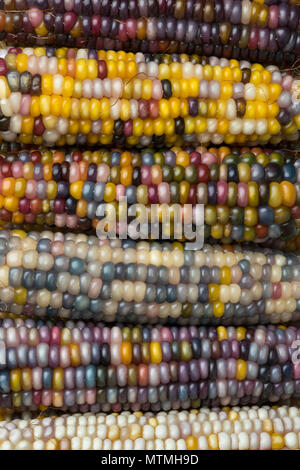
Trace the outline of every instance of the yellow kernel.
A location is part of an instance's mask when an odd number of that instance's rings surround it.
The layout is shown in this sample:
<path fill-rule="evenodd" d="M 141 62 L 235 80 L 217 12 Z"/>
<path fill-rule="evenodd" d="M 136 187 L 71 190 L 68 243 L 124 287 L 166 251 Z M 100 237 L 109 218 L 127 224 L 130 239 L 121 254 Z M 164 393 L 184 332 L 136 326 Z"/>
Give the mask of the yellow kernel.
<path fill-rule="evenodd" d="M 193 436 L 190 436 L 186 438 L 186 444 L 187 450 L 198 450 L 198 443 L 197 438 Z"/>
<path fill-rule="evenodd" d="M 240 359 L 238 359 L 236 365 L 236 379 L 239 380 L 244 380 L 247 376 L 247 364 L 244 360 Z"/>

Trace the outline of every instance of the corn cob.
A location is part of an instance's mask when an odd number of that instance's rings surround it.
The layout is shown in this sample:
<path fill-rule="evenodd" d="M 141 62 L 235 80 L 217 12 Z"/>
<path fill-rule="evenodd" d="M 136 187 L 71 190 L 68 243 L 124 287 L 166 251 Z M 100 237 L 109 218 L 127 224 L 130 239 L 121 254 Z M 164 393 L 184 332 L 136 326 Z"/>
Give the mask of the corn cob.
<path fill-rule="evenodd" d="M 282 3 L 282 0 L 259 0 L 257 1 L 261 4 L 270 5 L 276 5 Z M 284 0 L 283 3 L 286 3 L 290 5 L 299 5 L 299 0 Z"/>
<path fill-rule="evenodd" d="M 3 140 L 27 143 L 55 145 L 74 144 L 122 144 L 147 146 L 152 143 L 156 145 L 210 142 L 217 144 L 247 143 L 252 145 L 258 142 L 276 144 L 282 140 L 297 141 L 299 137 L 300 117 L 299 84 L 287 72 L 281 72 L 274 66 L 264 68 L 260 65 L 211 57 L 206 65 L 184 62 L 188 57 L 171 56 L 175 62 L 158 64 L 154 61 L 146 62 L 146 58 L 142 53 L 132 54 L 99 51 L 71 50 L 55 51 L 41 48 L 33 49 L 4 49 L 0 64 L 0 91 L 1 103 L 0 134 Z M 164 57 L 159 57 L 158 61 L 165 61 Z"/>
<path fill-rule="evenodd" d="M 265 248 L 269 248 L 279 250 L 284 252 L 287 251 L 298 251 L 300 248 L 300 238 L 299 233 L 296 237 L 289 240 L 284 240 L 278 239 L 273 241 L 273 240 L 266 241 L 263 245 Z"/>
<path fill-rule="evenodd" d="M 46 45 L 77 47 L 86 47 L 100 49 L 120 49 L 154 53 L 161 52 L 183 52 L 239 58 L 282 64 L 294 62 L 300 52 L 300 35 L 299 26 L 300 6 L 283 4 L 269 6 L 260 4 L 255 1 L 246 0 L 240 1 L 221 0 L 216 2 L 207 1 L 197 2 L 177 3 L 142 2 L 112 2 L 111 5 L 85 2 L 84 6 L 79 2 L 67 5 L 44 2 L 42 8 L 30 8 L 27 2 L 11 2 L 0 14 L 0 38 L 5 39 L 9 44 Z"/>
<path fill-rule="evenodd" d="M 0 159 L 0 220 L 18 225 L 23 223 L 86 230 L 92 227 L 96 228 L 101 217 L 99 209 L 103 208 L 102 215 L 113 207 L 122 210 L 118 203 L 126 196 L 128 205 L 140 204 L 145 207 L 155 204 L 161 209 L 168 203 L 170 209 L 174 203 L 183 206 L 188 203 L 195 208 L 197 204 L 204 204 L 205 238 L 209 241 L 251 241 L 264 242 L 268 239 L 295 238 L 300 224 L 300 160 L 286 153 L 254 148 L 252 152 L 247 149 L 208 149 L 200 147 L 184 150 L 177 148 L 161 152 L 147 150 L 140 153 L 117 150 L 102 150 L 91 152 L 72 151 L 68 153 L 46 150 L 23 151 L 6 155 Z M 125 225 L 119 225 L 120 232 L 129 228 Z M 148 222 L 153 221 L 150 213 Z"/>
<path fill-rule="evenodd" d="M 130 18 L 149 17 L 172 16 L 177 19 L 189 19 L 194 18 L 198 21 L 202 21 L 211 22 L 211 19 L 215 17 L 218 21 L 226 20 L 235 23 L 239 16 L 237 11 L 239 9 L 232 0 L 215 0 L 213 3 L 206 0 L 187 0 L 184 2 L 176 0 L 169 0 L 166 2 L 162 0 L 97 0 L 87 1 L 83 4 L 80 0 L 2 0 L 0 2 L 0 10 L 8 12 L 22 12 L 33 9 L 37 9 L 43 12 L 49 11 L 62 13 L 73 12 L 77 15 L 84 16 L 99 15 L 103 17 L 126 19 Z M 262 25 L 271 16 L 273 20 L 279 21 L 281 26 L 285 26 L 291 19 L 292 11 L 287 5 L 299 5 L 299 0 L 271 0 L 267 1 L 255 0 L 251 0 L 247 1 L 243 0 L 241 6 L 243 23 Z M 278 4 L 281 5 L 277 8 L 271 8 Z M 279 20 L 276 16 L 280 16 Z"/>
<path fill-rule="evenodd" d="M 265 406 L 260 408 L 254 407 L 236 407 L 232 410 L 216 408 L 212 410 L 204 408 L 199 410 L 160 412 L 156 414 L 148 413 L 144 414 L 123 412 L 117 415 L 100 413 L 94 414 L 89 413 L 46 417 L 42 418 L 20 419 L 7 420 L 0 423 L 0 450 L 192 450 L 272 450 L 291 449 L 295 450 L 300 448 L 299 422 L 300 421 L 299 408 L 284 406 L 276 408 Z"/>
<path fill-rule="evenodd" d="M 16 314 L 33 315 L 44 318 L 58 317 L 130 322 L 134 323 L 177 322 L 184 324 L 247 324 L 297 320 L 299 316 L 300 278 L 299 256 L 293 253 L 272 254 L 270 250 L 250 248 L 243 251 L 240 247 L 204 245 L 203 250 L 187 250 L 181 243 L 136 242 L 129 240 L 101 240 L 93 236 L 44 232 L 2 231 L 0 233 L 1 258 L 0 277 L 1 288 L 0 293 L 1 309 Z"/>
<path fill-rule="evenodd" d="M 1 328 L 0 408 L 35 409 L 42 407 L 53 407 L 73 411 L 111 411 L 132 410 L 155 411 L 205 406 L 252 405 L 300 397 L 300 371 L 297 347 L 299 340 L 300 330 L 294 327 L 284 328 L 272 326 L 250 328 L 200 327 L 136 327 L 132 328 L 117 326 L 110 328 L 98 323 L 70 322 L 56 325 L 28 320 L 24 322 L 7 319 L 0 322 Z"/>

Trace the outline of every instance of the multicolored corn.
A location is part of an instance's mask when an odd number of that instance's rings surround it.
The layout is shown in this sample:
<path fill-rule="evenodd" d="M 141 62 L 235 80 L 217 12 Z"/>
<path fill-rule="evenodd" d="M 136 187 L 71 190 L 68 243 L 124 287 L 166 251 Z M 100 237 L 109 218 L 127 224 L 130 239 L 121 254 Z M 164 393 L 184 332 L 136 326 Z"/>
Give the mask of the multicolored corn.
<path fill-rule="evenodd" d="M 52 1 L 27 2 L 23 0 L 19 1 L 1 2 L 0 9 L 0 38 L 6 40 L 8 44 L 31 46 L 46 45 L 76 47 L 86 47 L 98 49 L 128 50 L 153 53 L 170 52 L 183 52 L 239 59 L 248 59 L 255 62 L 283 64 L 293 64 L 300 52 L 300 6 L 285 3 L 265 5 L 260 2 L 247 0 L 219 0 L 215 2 L 208 0 L 180 2 L 168 1 L 115 1 L 111 2 L 91 1 L 82 2 L 78 1 Z"/>
<path fill-rule="evenodd" d="M 0 95 L 1 101 L 0 136 L 5 141 L 19 141 L 24 144 L 73 145 L 111 145 L 154 146 L 191 144 L 220 143 L 254 145 L 259 142 L 276 144 L 283 140 L 292 142 L 299 140 L 300 118 L 299 82 L 287 72 L 280 72 L 276 66 L 265 67 L 244 61 L 210 58 L 189 57 L 185 55 L 159 56 L 157 61 L 148 59 L 145 55 L 121 52 L 66 49 L 58 50 L 40 48 L 2 49 L 0 63 Z"/>
<path fill-rule="evenodd" d="M 180 219 L 184 223 L 190 222 L 186 206 L 196 209 L 198 203 L 204 206 L 205 239 L 209 241 L 221 241 L 227 243 L 233 241 L 264 242 L 268 239 L 293 239 L 298 234 L 300 225 L 300 160 L 286 153 L 257 148 L 250 149 L 210 148 L 198 147 L 185 149 L 177 148 L 161 152 L 148 149 L 139 153 L 119 150 L 75 151 L 66 152 L 45 150 L 22 151 L 18 153 L 9 153 L 0 158 L 0 220 L 5 223 L 63 227 L 85 230 L 96 227 L 101 218 L 115 207 L 118 220 L 117 230 L 119 234 L 127 233 L 129 221 L 129 209 L 134 205 L 145 208 L 155 205 L 160 212 L 168 205 L 170 209 L 176 206 L 181 210 Z M 146 216 L 146 223 L 154 222 L 154 211 Z M 125 209 L 127 224 L 121 220 Z M 125 197 L 127 202 L 127 209 L 121 206 Z M 196 224 L 194 211 L 192 222 Z"/>
<path fill-rule="evenodd" d="M 300 269 L 299 254 L 274 252 L 270 250 L 255 248 L 243 249 L 239 246 L 205 246 L 200 250 L 190 250 L 178 242 L 151 242 L 127 240 L 101 240 L 95 236 L 81 234 L 44 232 L 40 233 L 2 230 L 0 234 L 0 298 L 2 311 L 44 318 L 85 319 L 138 323 L 175 322 L 186 324 L 231 324 L 276 323 L 299 319 L 300 305 Z"/>
<path fill-rule="evenodd" d="M 7 450 L 274 450 L 289 449 L 296 450 L 300 448 L 299 423 L 300 419 L 299 408 L 284 406 L 273 408 L 268 406 L 260 407 L 236 407 L 231 410 L 227 408 L 210 410 L 203 408 L 199 410 L 160 412 L 156 414 L 148 413 L 143 414 L 138 412 L 131 414 L 125 411 L 119 414 L 89 413 L 46 417 L 34 419 L 16 419 L 0 422 L 0 450 Z"/>
<path fill-rule="evenodd" d="M 110 328 L 100 324 L 80 322 L 54 325 L 50 323 L 6 319 L 0 322 L 1 348 L 0 392 L 0 408 L 31 409 L 54 407 L 72 411 L 114 411 L 129 410 L 156 411 L 205 406 L 252 405 L 300 397 L 300 373 L 299 350 L 300 329 L 293 327 L 284 328 L 272 326 L 243 328 L 227 327 L 123 327 L 115 326 Z"/>

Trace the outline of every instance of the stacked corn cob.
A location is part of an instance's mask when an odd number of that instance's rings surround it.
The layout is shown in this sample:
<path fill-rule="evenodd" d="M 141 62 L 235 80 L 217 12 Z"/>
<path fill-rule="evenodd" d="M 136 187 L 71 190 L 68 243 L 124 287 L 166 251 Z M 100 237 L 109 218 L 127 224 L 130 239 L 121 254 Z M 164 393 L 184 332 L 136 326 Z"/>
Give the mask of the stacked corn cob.
<path fill-rule="evenodd" d="M 181 205 L 180 220 L 196 225 L 196 204 L 204 204 L 205 239 L 209 241 L 264 241 L 268 239 L 292 239 L 298 234 L 300 223 L 300 168 L 298 159 L 285 153 L 260 148 L 235 150 L 231 154 L 229 148 L 209 149 L 199 147 L 185 150 L 179 148 L 158 152 L 149 149 L 139 152 L 117 150 L 102 150 L 91 152 L 74 151 L 70 153 L 50 150 L 12 153 L 0 159 L 0 174 L 2 178 L 0 189 L 0 218 L 4 223 L 11 222 L 17 225 L 22 223 L 81 229 L 97 228 L 98 221 L 114 207 L 120 220 L 124 211 L 128 214 L 130 206 L 135 205 L 146 207 L 156 204 L 158 213 L 166 206 Z M 128 222 L 117 224 L 118 234 L 128 230 Z M 154 222 L 154 211 L 147 214 L 146 223 Z M 194 214 L 189 215 L 184 208 L 188 204 L 194 208 Z M 125 196 L 128 208 L 121 208 Z"/>
<path fill-rule="evenodd" d="M 206 409 L 187 411 L 175 411 L 143 414 L 138 412 L 132 414 L 123 412 L 118 415 L 100 413 L 94 414 L 90 413 L 56 416 L 34 419 L 14 419 L 0 424 L 0 450 L 7 450 L 167 450 L 268 450 L 299 449 L 299 408 L 283 406 L 276 408 L 264 406 L 260 408 L 254 407 L 235 407 L 231 409 Z"/>
<path fill-rule="evenodd" d="M 300 7 L 295 4 L 263 4 L 258 1 L 242 0 L 219 0 L 214 2 L 210 0 L 186 1 L 116 1 L 91 1 L 85 2 L 55 1 L 30 2 L 17 0 L 8 2 L 1 2 L 0 9 L 0 38 L 5 39 L 10 44 L 67 46 L 136 51 L 153 53 L 170 52 L 183 52 L 223 57 L 281 64 L 286 63 L 292 64 L 300 52 L 300 33 L 299 29 Z"/>
<path fill-rule="evenodd" d="M 1 322 L 0 334 L 2 339 L 0 381 L 1 385 L 0 408 L 29 409 L 52 406 L 68 410 L 91 411 L 150 410 L 155 411 L 204 406 L 222 406 L 242 404 L 259 404 L 300 396 L 300 364 L 292 356 L 298 352 L 294 342 L 299 341 L 300 330 L 292 326 L 286 329 L 271 326 L 251 328 L 199 327 L 106 327 L 101 324 L 87 324 L 83 322 L 53 325 L 28 320 L 24 323 L 6 319 Z"/>
<path fill-rule="evenodd" d="M 269 249 L 243 250 L 239 247 L 204 246 L 203 250 L 187 250 L 181 243 L 136 242 L 129 240 L 101 240 L 93 236 L 44 232 L 40 233 L 2 230 L 0 234 L 0 253 L 1 257 L 0 276 L 0 298 L 2 310 L 18 314 L 33 315 L 44 318 L 51 317 L 92 319 L 97 320 L 130 322 L 134 323 L 177 322 L 185 324 L 247 324 L 299 320 L 300 274 L 299 256 L 292 253 L 272 254 Z"/>
<path fill-rule="evenodd" d="M 0 312 L 0 335 L 0 412 L 8 418 L 0 424 L 0 449 L 153 449 L 186 450 L 209 449 L 300 449 L 299 408 L 284 406 L 275 409 L 266 405 L 300 398 L 299 328 L 272 324 L 300 321 L 300 254 L 227 243 L 243 241 L 300 248 L 300 170 L 296 154 L 272 148 L 280 143 L 298 146 L 300 126 L 300 82 L 293 76 L 300 51 L 300 8 L 298 0 L 185 0 L 0 0 L 0 37 L 13 47 L 0 50 L 0 139 L 5 152 L 0 158 L 0 259 Z M 124 195 L 129 206 L 137 204 L 145 208 L 158 205 L 158 226 L 163 228 L 163 207 L 179 204 L 180 221 L 195 228 L 199 222 L 197 204 L 203 204 L 204 239 L 215 244 L 191 251 L 185 243 L 107 239 L 92 235 L 42 231 L 42 227 L 95 232 L 104 215 L 116 210 L 119 236 L 129 228 L 122 223 Z M 74 414 L 30 419 L 28 413 L 49 408 Z M 66 145 L 116 146 L 116 149 L 62 149 Z M 223 409 L 180 411 L 176 410 L 201 407 L 227 407 Z M 6 143 L 21 146 L 21 151 L 6 152 Z M 245 146 L 209 148 L 209 143 Z M 20 226 L 39 228 L 38 232 L 19 230 Z M 25 413 L 25 419 L 13 419 L 15 413 Z M 55 150 L 38 147 L 57 145 Z M 145 223 L 153 222 L 151 212 Z"/>
<path fill-rule="evenodd" d="M 276 144 L 282 140 L 295 141 L 299 138 L 300 119 L 299 82 L 286 73 L 273 66 L 265 68 L 258 64 L 251 65 L 247 60 L 241 62 L 213 57 L 204 60 L 205 65 L 187 57 L 171 56 L 171 63 L 147 61 L 144 54 L 119 53 L 110 51 L 66 50 L 60 51 L 41 48 L 3 50 L 0 62 L 0 93 L 1 103 L 0 134 L 3 140 L 40 144 L 92 144 L 144 145 L 180 144 L 184 142 L 201 144 L 209 142 L 220 144 L 269 142 Z"/>

